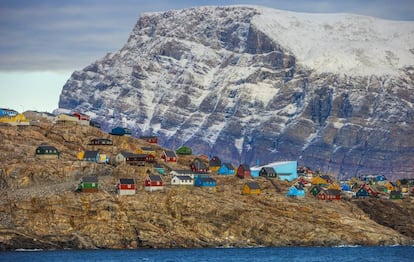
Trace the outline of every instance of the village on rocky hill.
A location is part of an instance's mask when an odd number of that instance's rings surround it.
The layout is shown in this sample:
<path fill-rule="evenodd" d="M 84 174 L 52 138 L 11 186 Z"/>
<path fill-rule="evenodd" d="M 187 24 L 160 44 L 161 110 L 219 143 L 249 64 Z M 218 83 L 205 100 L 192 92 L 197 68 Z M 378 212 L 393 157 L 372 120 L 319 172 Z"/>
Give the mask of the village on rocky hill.
<path fill-rule="evenodd" d="M 392 182 L 382 175 L 368 174 L 342 180 L 339 176 L 299 165 L 296 160 L 268 163 L 252 167 L 244 163 L 230 163 L 222 161 L 223 156 L 193 155 L 192 149 L 184 145 L 175 149 L 166 149 L 158 145 L 157 136 L 132 137 L 128 128 L 115 126 L 109 134 L 100 129 L 100 124 L 79 112 L 55 115 L 31 111 L 23 113 L 8 109 L 0 109 L 0 130 L 1 148 L 0 189 L 2 193 L 0 223 L 0 249 L 33 248 L 59 249 L 64 248 L 137 248 L 162 247 L 328 245 L 378 245 L 411 244 L 414 238 L 414 179 L 409 177 Z"/>

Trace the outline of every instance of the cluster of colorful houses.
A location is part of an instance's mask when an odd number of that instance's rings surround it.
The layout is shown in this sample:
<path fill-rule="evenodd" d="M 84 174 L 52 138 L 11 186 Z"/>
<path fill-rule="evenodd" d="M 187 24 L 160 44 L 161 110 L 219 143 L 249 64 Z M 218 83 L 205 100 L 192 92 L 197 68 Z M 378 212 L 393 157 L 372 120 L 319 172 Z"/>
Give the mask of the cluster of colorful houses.
<path fill-rule="evenodd" d="M 179 155 L 192 155 L 192 148 L 183 146 L 175 150 L 162 150 L 161 154 L 151 147 L 141 147 L 135 152 L 122 151 L 111 157 L 97 150 L 87 150 L 79 152 L 77 156 L 79 161 L 118 165 L 126 165 L 148 167 L 143 187 L 147 192 L 162 191 L 166 185 L 164 181 L 169 181 L 168 185 L 175 186 L 216 187 L 217 182 L 214 176 L 235 176 L 246 181 L 241 189 L 241 194 L 261 194 L 260 180 L 255 178 L 263 177 L 268 180 L 275 179 L 287 181 L 291 184 L 286 193 L 286 197 L 302 198 L 309 196 L 322 200 L 339 200 L 344 197 L 361 198 L 386 196 L 392 199 L 401 199 L 404 194 L 414 193 L 414 179 L 408 179 L 400 180 L 395 183 L 389 181 L 383 176 L 363 176 L 345 181 L 338 181 L 327 175 L 323 175 L 305 167 L 298 167 L 297 161 L 286 161 L 270 163 L 265 165 L 251 167 L 247 164 L 241 164 L 235 167 L 230 162 L 222 162 L 218 156 L 211 157 L 203 156 L 194 158 L 189 164 L 188 169 L 182 170 L 166 170 L 166 165 L 160 163 L 176 163 Z M 60 114 L 53 117 L 53 121 L 58 124 L 72 124 L 89 125 L 100 129 L 100 124 L 90 119 L 87 115 L 75 112 L 71 114 Z M 133 195 L 139 189 L 134 178 L 120 178 L 116 189 L 120 195 Z M 99 176 L 88 176 L 81 179 L 77 190 L 83 192 L 99 192 Z M 36 156 L 43 159 L 59 159 L 60 153 L 56 147 L 43 144 L 37 147 L 35 151 Z M 8 109 L 0 109 L 0 120 L 30 122 L 15 111 Z M 113 140 L 106 137 L 92 138 L 87 145 L 95 147 L 94 148 L 115 146 Z M 115 136 L 130 136 L 131 132 L 128 128 L 116 127 L 109 134 Z M 151 144 L 158 144 L 157 136 L 142 136 L 141 139 Z"/>

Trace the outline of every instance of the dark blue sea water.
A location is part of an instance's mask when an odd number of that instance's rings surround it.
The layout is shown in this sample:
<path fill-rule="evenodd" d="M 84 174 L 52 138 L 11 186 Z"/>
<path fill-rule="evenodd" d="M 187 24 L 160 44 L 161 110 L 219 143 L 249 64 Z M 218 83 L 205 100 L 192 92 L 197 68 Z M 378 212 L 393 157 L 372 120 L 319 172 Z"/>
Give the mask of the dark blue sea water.
<path fill-rule="evenodd" d="M 291 261 L 310 262 L 323 261 L 354 262 L 385 261 L 389 262 L 396 261 L 414 261 L 414 247 L 406 247 L 396 246 L 394 247 L 333 247 L 328 248 L 322 247 L 256 248 L 220 248 L 216 249 L 212 248 L 200 249 L 162 249 L 140 250 L 78 250 L 56 251 L 26 251 L 0 252 L 0 261 L 45 261 L 49 262 L 56 261 L 156 261 L 166 262 L 195 261 L 199 262 L 208 261 L 228 261 L 249 262 L 256 261 L 260 262 L 281 261 Z"/>

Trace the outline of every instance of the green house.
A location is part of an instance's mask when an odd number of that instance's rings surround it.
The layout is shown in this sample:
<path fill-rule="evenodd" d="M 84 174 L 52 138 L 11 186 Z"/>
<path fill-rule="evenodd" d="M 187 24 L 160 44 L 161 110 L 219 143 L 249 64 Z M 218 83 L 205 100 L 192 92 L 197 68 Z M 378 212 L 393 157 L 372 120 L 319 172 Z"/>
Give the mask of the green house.
<path fill-rule="evenodd" d="M 309 192 L 311 192 L 309 193 L 316 197 L 321 191 L 322 190 L 321 186 L 317 185 L 313 185 L 315 186 L 312 186 Z"/>
<path fill-rule="evenodd" d="M 90 177 L 83 177 L 80 182 L 79 187 L 78 185 L 77 191 L 82 192 L 97 192 L 99 191 L 98 187 L 99 185 L 98 181 L 98 177 L 94 176 L 92 178 L 92 176 Z"/>
<path fill-rule="evenodd" d="M 390 192 L 389 199 L 395 200 L 404 198 L 402 197 L 402 193 L 403 192 L 394 190 Z"/>
<path fill-rule="evenodd" d="M 41 145 L 37 147 L 35 151 L 35 155 L 38 157 L 48 159 L 59 158 L 59 152 L 54 146 L 46 145 Z"/>
<path fill-rule="evenodd" d="M 181 147 L 176 150 L 176 154 L 185 155 L 190 155 L 192 154 L 192 150 L 191 148 L 186 146 L 183 146 Z"/>

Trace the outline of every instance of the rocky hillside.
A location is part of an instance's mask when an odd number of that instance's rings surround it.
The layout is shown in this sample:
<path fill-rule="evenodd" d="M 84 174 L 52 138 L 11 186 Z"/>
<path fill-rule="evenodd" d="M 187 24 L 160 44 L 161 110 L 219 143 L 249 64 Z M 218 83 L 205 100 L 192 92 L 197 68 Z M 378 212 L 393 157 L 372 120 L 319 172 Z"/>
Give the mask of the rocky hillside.
<path fill-rule="evenodd" d="M 257 7 L 204 7 L 158 13 L 144 14 L 138 21 L 126 44 L 117 52 L 109 54 L 81 70 L 74 72 L 63 88 L 58 107 L 84 112 L 101 121 L 105 131 L 119 125 L 128 127 L 137 135 L 157 135 L 161 145 L 175 149 L 182 145 L 191 146 L 194 152 L 221 156 L 227 161 L 251 164 L 280 160 L 298 160 L 300 164 L 349 177 L 364 174 L 381 174 L 391 179 L 412 177 L 414 150 L 413 129 L 414 117 L 414 23 L 384 20 L 354 15 L 328 15 L 295 13 Z"/>
<path fill-rule="evenodd" d="M 145 192 L 142 187 L 146 172 L 150 167 L 117 166 L 81 162 L 76 159 L 77 150 L 85 148 L 90 138 L 109 137 L 114 140 L 114 146 L 103 150 L 108 154 L 113 154 L 120 150 L 131 150 L 146 143 L 138 139 L 123 137 L 113 137 L 95 128 L 84 126 L 61 126 L 42 121 L 39 126 L 17 127 L 0 126 L 0 194 L 0 250 L 27 248 L 59 249 L 64 248 L 135 248 L 245 246 L 378 245 L 412 244 L 414 237 L 413 227 L 399 225 L 411 225 L 414 212 L 414 201 L 411 197 L 393 202 L 386 200 L 351 201 L 347 200 L 335 202 L 318 201 L 310 197 L 301 200 L 284 197 L 289 184 L 278 180 L 255 179 L 262 188 L 262 194 L 257 196 L 241 195 L 241 189 L 245 181 L 235 177 L 221 177 L 214 175 L 218 186 L 214 189 L 187 187 L 176 187 L 169 185 L 169 179 L 165 177 L 166 188 L 163 192 Z M 138 187 L 137 194 L 132 196 L 120 196 L 115 193 L 115 185 L 120 177 L 131 177 L 136 179 Z M 94 175 L 99 177 L 100 193 L 74 193 L 80 177 Z M 62 152 L 59 160 L 42 160 L 34 158 L 34 150 L 41 143 L 52 144 Z M 171 168 L 184 168 L 194 156 L 186 156 Z"/>

